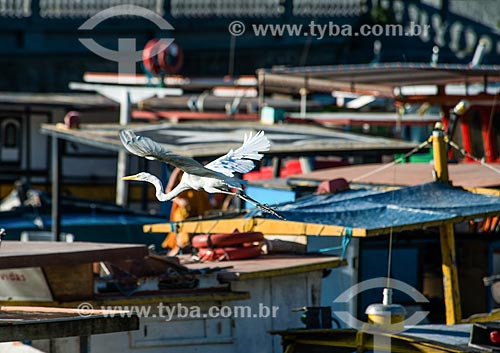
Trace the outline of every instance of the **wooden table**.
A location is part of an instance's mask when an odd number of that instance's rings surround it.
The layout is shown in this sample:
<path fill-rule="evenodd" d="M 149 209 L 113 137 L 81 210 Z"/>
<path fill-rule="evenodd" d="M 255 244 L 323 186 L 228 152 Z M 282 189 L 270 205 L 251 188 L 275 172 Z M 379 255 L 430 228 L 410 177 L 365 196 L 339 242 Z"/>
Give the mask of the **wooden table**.
<path fill-rule="evenodd" d="M 77 309 L 71 309 L 32 307 L 18 307 L 4 306 L 0 308 L 0 342 L 61 338 L 65 337 L 80 336 L 80 353 L 88 352 L 89 341 L 88 339 L 89 335 L 135 330 L 139 329 L 139 319 L 137 315 L 130 313 L 119 315 L 120 312 L 116 311 L 93 310 L 92 313 L 87 312 L 83 312 Z"/>
<path fill-rule="evenodd" d="M 229 267 L 217 273 L 219 281 L 224 282 L 261 278 L 304 273 L 317 270 L 322 270 L 334 268 L 347 265 L 346 261 L 334 256 L 288 255 L 263 255 L 255 259 L 234 261 L 212 262 L 205 262 L 185 265 L 191 269 L 203 269 L 219 267 Z"/>
<path fill-rule="evenodd" d="M 31 242 L 5 241 L 1 243 L 0 252 L 0 269 L 52 266 L 57 265 L 75 265 L 85 263 L 141 258 L 147 255 L 148 251 L 146 245 L 78 242 L 69 243 L 63 242 L 47 242 L 43 241 Z"/>
<path fill-rule="evenodd" d="M 146 245 L 124 244 L 90 243 L 82 242 L 67 243 L 63 242 L 32 242 L 4 241 L 0 248 L 0 270 L 25 268 L 30 267 L 41 268 L 55 301 L 89 300 L 94 297 L 94 284 L 93 263 L 97 262 L 141 258 L 149 255 Z"/>

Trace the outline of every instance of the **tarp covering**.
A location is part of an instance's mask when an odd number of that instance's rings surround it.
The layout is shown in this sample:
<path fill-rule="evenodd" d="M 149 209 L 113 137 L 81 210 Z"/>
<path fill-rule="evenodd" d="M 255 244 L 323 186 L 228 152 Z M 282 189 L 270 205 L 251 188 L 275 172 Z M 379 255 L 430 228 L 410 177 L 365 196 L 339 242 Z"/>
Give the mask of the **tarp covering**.
<path fill-rule="evenodd" d="M 462 189 L 436 182 L 432 182 L 415 186 L 389 191 L 378 191 L 362 189 L 352 190 L 334 194 L 324 194 L 308 196 L 289 203 L 279 205 L 275 207 L 287 220 L 308 223 L 312 223 L 365 229 L 370 230 L 449 220 L 460 217 L 471 218 L 489 214 L 500 214 L 500 197 L 475 194 Z M 250 215 L 266 218 L 274 217 L 260 211 L 256 211 Z"/>

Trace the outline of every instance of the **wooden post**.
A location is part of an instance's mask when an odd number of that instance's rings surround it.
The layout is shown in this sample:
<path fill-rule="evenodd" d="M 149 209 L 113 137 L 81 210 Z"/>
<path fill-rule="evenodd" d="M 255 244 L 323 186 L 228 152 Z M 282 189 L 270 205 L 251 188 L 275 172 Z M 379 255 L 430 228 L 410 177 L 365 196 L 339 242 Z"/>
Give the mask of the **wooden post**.
<path fill-rule="evenodd" d="M 461 313 L 460 293 L 459 289 L 458 274 L 456 263 L 455 240 L 453 224 L 448 224 L 440 226 L 440 238 L 442 257 L 443 284 L 446 314 L 446 324 L 449 325 L 460 323 L 462 318 Z"/>
<path fill-rule="evenodd" d="M 444 132 L 442 123 L 438 122 L 432 134 L 433 140 L 434 165 L 435 177 L 436 181 L 443 182 L 441 183 L 449 184 L 448 166 L 447 159 L 447 155 L 446 144 L 444 138 Z"/>
<path fill-rule="evenodd" d="M 440 227 L 440 238 L 442 258 L 443 283 L 446 312 L 446 325 L 458 324 L 462 321 L 461 312 L 460 295 L 458 277 L 458 273 L 456 263 L 455 240 L 453 224 L 445 224 Z M 449 180 L 445 137 L 442 123 L 437 123 L 432 135 L 434 156 L 434 168 L 436 181 L 447 184 L 449 184 Z"/>

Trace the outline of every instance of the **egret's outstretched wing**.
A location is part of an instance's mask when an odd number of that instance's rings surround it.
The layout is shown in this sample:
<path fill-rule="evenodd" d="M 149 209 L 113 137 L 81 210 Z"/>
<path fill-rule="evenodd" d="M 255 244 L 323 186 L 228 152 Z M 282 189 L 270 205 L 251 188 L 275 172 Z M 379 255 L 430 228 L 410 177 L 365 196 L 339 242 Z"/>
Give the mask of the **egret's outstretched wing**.
<path fill-rule="evenodd" d="M 252 160 L 262 160 L 263 155 L 258 152 L 269 151 L 270 145 L 269 140 L 264 136 L 264 132 L 262 130 L 252 137 L 252 133 L 248 134 L 245 134 L 242 146 L 235 150 L 230 150 L 226 155 L 222 156 L 206 165 L 205 167 L 212 170 L 230 177 L 234 177 L 234 172 L 242 173 L 246 173 L 252 170 L 256 166 Z"/>
<path fill-rule="evenodd" d="M 180 169 L 186 173 L 206 177 L 221 179 L 222 176 L 218 173 L 214 173 L 214 171 L 206 168 L 194 159 L 177 155 L 166 149 L 158 143 L 147 137 L 134 135 L 136 134 L 130 130 L 122 130 L 120 133 L 121 142 L 128 151 L 138 156 L 153 160 L 158 160 L 172 165 Z"/>

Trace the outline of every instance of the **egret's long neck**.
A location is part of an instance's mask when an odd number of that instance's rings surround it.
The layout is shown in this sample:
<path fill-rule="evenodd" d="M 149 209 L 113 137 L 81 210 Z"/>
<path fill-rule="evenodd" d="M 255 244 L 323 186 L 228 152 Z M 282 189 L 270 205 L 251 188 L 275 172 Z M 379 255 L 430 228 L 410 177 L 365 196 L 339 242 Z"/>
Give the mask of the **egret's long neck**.
<path fill-rule="evenodd" d="M 153 177 L 148 181 L 154 185 L 156 190 L 156 196 L 159 201 L 167 201 L 171 200 L 177 196 L 182 192 L 188 189 L 190 187 L 188 187 L 181 182 L 181 183 L 176 186 L 173 190 L 167 193 L 163 193 L 163 186 L 159 178 Z"/>

